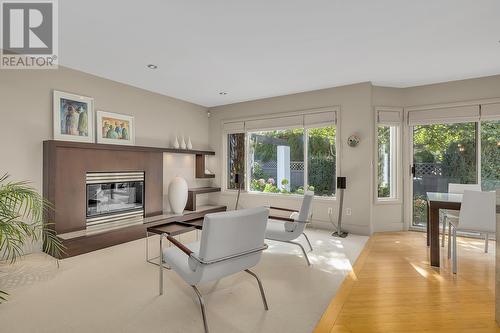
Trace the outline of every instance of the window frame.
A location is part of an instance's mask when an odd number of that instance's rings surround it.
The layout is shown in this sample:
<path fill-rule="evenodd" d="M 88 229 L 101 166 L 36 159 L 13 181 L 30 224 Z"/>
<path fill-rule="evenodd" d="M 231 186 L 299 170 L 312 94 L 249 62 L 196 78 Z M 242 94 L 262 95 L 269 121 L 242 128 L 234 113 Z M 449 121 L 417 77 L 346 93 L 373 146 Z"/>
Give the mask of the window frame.
<path fill-rule="evenodd" d="M 402 172 L 403 159 L 402 144 L 403 108 L 395 107 L 376 107 L 375 110 L 374 133 L 374 142 L 373 147 L 374 151 L 373 166 L 373 199 L 375 205 L 392 204 L 402 204 L 403 181 Z M 378 134 L 378 126 L 386 126 L 390 127 L 390 135 L 395 138 L 390 143 L 391 165 L 390 182 L 391 192 L 394 191 L 394 194 L 389 197 L 378 197 L 378 163 L 379 159 Z M 378 117 L 379 113 L 384 111 L 397 112 L 399 113 L 399 121 L 379 121 Z"/>
<path fill-rule="evenodd" d="M 242 193 L 249 195 L 276 197 L 282 199 L 294 199 L 301 198 L 302 194 L 295 194 L 267 193 L 249 190 L 250 183 L 249 162 L 248 154 L 250 141 L 249 138 L 249 133 L 264 131 L 283 130 L 297 128 L 302 128 L 304 132 L 304 185 L 307 186 L 307 175 L 308 169 L 307 165 L 308 143 L 308 130 L 311 128 L 318 128 L 328 126 L 335 126 L 335 146 L 336 154 L 335 158 L 336 176 L 340 176 L 341 168 L 339 163 L 341 153 L 339 140 L 340 136 L 340 129 L 339 125 L 340 119 L 340 106 L 329 107 L 291 112 L 274 114 L 264 117 L 255 117 L 240 119 L 222 120 L 221 124 L 222 140 L 222 155 L 220 160 L 222 167 L 221 183 L 222 193 L 233 193 L 239 191 L 236 189 L 228 189 L 227 177 L 228 169 L 228 135 L 236 133 L 245 133 L 245 170 L 244 174 L 245 180 L 245 188 L 242 189 Z M 325 113 L 332 112 L 335 114 L 335 121 L 331 122 L 317 123 L 313 125 L 305 125 L 303 122 L 301 127 L 295 126 L 281 126 L 270 128 L 256 129 L 248 130 L 244 125 L 243 130 L 224 129 L 224 125 L 229 123 L 250 121 L 251 120 L 263 120 L 291 116 L 305 116 L 312 113 Z M 315 200 L 336 201 L 336 191 L 335 195 L 328 197 L 315 195 Z"/>

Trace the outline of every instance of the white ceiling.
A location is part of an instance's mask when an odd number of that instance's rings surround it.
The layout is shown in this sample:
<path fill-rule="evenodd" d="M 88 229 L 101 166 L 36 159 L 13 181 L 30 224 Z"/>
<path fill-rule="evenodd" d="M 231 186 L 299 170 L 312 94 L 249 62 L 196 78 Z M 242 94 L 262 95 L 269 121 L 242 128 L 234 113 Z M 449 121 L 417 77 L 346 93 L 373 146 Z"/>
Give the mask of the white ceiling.
<path fill-rule="evenodd" d="M 489 75 L 500 74 L 500 0 L 494 0 L 223 0 L 149 0 L 145 1 L 101 0 L 59 0 L 60 16 L 60 59 L 62 65 L 166 95 L 207 106 L 211 106 L 367 81 L 386 86 L 403 87 Z M 146 69 L 147 63 L 159 65 L 157 70 Z M 226 91 L 228 95 L 220 96 L 220 91 Z"/>

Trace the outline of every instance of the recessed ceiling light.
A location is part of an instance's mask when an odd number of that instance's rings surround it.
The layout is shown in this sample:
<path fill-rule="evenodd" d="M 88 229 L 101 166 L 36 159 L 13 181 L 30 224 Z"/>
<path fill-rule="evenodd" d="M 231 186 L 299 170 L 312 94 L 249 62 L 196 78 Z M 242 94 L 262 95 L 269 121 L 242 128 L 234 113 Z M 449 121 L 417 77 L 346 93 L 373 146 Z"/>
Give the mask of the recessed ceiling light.
<path fill-rule="evenodd" d="M 220 95 L 227 95 L 227 92 L 226 92 L 222 91 L 224 92 L 219 92 Z"/>
<path fill-rule="evenodd" d="M 153 64 L 149 64 L 146 66 L 150 69 L 157 69 L 158 67 L 158 66 Z"/>

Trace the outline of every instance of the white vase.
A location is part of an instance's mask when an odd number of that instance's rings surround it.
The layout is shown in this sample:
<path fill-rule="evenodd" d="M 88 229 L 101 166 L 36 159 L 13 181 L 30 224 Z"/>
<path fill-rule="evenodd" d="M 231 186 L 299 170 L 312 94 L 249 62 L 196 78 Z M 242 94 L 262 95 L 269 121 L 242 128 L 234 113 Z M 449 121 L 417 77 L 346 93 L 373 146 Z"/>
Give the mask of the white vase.
<path fill-rule="evenodd" d="M 193 148 L 192 143 L 190 137 L 188 137 L 187 148 L 187 149 L 191 150 Z"/>
<path fill-rule="evenodd" d="M 177 136 L 176 135 L 175 140 L 173 145 L 175 149 L 179 149 L 180 146 L 179 143 Z"/>
<path fill-rule="evenodd" d="M 182 139 L 180 147 L 182 149 L 186 149 L 186 143 L 184 139 L 184 137 L 182 137 Z"/>
<path fill-rule="evenodd" d="M 168 198 L 172 212 L 176 214 L 181 214 L 184 210 L 187 202 L 188 196 L 188 184 L 183 178 L 176 176 L 170 183 L 168 189 Z"/>

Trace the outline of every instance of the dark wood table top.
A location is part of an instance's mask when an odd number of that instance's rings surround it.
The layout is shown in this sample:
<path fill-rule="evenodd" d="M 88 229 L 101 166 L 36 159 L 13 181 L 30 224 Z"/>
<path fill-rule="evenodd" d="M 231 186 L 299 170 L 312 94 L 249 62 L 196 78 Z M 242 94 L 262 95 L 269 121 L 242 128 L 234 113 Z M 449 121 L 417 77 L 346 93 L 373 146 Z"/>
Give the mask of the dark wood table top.
<path fill-rule="evenodd" d="M 168 222 L 165 224 L 149 227 L 147 229 L 148 232 L 158 234 L 165 234 L 169 235 L 174 236 L 195 230 L 196 228 L 187 224 L 179 222 Z"/>
<path fill-rule="evenodd" d="M 165 234 L 174 236 L 188 232 L 198 229 L 202 229 L 203 222 L 204 218 L 193 219 L 195 220 L 185 221 L 169 221 L 163 224 L 158 225 L 149 227 L 147 229 L 148 232 L 158 234 Z"/>

